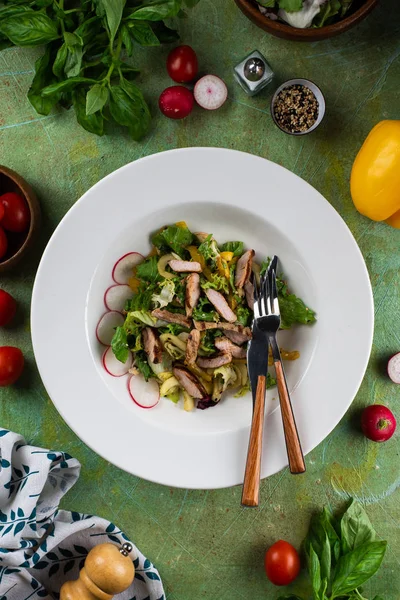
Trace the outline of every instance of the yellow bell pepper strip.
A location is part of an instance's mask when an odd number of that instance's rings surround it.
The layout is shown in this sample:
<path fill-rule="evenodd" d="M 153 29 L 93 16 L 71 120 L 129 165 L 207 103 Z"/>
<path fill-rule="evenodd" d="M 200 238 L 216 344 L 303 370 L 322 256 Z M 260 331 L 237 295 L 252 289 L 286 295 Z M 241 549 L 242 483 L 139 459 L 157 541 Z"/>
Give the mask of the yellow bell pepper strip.
<path fill-rule="evenodd" d="M 137 293 L 138 290 L 140 285 L 140 281 L 137 277 L 133 276 L 134 277 L 129 278 L 128 283 L 129 286 L 133 292 Z"/>
<path fill-rule="evenodd" d="M 220 257 L 228 263 L 232 260 L 234 255 L 233 252 L 229 251 L 223 251 L 225 252 L 221 252 Z"/>
<path fill-rule="evenodd" d="M 217 268 L 218 272 L 221 276 L 223 276 L 229 280 L 230 276 L 230 272 L 226 261 L 224 260 L 223 259 L 221 255 L 218 255 L 216 261 Z"/>
<path fill-rule="evenodd" d="M 197 247 L 195 246 L 189 246 L 185 249 L 187 249 L 193 261 L 198 262 L 199 262 L 202 268 L 202 272 L 208 281 L 212 281 L 212 275 L 211 271 L 207 266 L 204 258 L 198 251 Z"/>
<path fill-rule="evenodd" d="M 394 227 L 400 228 L 400 120 L 386 120 L 380 122 L 372 129 L 361 148 L 354 162 L 351 174 L 350 183 L 351 193 L 354 204 L 360 213 L 375 221 L 384 221 Z"/>
<path fill-rule="evenodd" d="M 178 221 L 180 222 L 176 222 L 175 225 L 180 228 L 187 229 L 187 225 L 185 221 Z"/>

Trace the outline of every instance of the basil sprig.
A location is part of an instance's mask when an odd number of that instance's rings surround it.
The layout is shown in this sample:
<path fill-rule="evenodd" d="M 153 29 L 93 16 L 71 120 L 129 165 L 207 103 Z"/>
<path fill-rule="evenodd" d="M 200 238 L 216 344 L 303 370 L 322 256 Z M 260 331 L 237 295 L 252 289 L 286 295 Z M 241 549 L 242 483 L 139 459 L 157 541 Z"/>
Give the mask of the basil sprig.
<path fill-rule="evenodd" d="M 379 569 L 383 560 L 388 542 L 376 539 L 376 533 L 365 511 L 361 505 L 353 500 L 340 519 L 335 518 L 331 512 L 325 507 L 322 512 L 314 516 L 311 521 L 309 531 L 303 545 L 307 559 L 307 563 L 314 600 L 369 600 L 363 595 L 362 587 Z M 304 600 L 293 594 L 278 597 L 278 600 Z M 375 596 L 372 600 L 385 600 L 380 596 Z"/>
<path fill-rule="evenodd" d="M 134 140 L 140 140 L 149 130 L 151 118 L 148 106 L 139 87 L 132 81 L 140 71 L 125 60 L 135 53 L 135 44 L 145 47 L 178 40 L 177 32 L 165 26 L 164 19 L 183 15 L 183 9 L 193 7 L 198 0 L 87 0 L 80 2 L 73 0 L 5 0 L 0 7 L 0 50 L 12 46 L 45 46 L 44 54 L 36 61 L 35 74 L 28 95 L 29 100 L 39 114 L 47 115 L 57 105 L 67 108 L 73 107 L 79 124 L 91 133 L 103 135 L 106 121 L 113 121 L 126 129 Z"/>

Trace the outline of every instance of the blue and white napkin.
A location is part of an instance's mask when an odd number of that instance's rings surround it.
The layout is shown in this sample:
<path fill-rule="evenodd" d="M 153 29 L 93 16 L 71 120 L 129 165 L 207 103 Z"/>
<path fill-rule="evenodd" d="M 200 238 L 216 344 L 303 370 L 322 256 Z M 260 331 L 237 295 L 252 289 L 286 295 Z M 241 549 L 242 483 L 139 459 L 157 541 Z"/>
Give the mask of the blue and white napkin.
<path fill-rule="evenodd" d="M 68 454 L 44 449 L 28 445 L 20 435 L 0 428 L 0 600 L 17 600 L 58 599 L 61 586 L 65 581 L 77 578 L 89 550 L 99 543 L 110 542 L 121 545 L 130 539 L 114 524 L 99 517 L 57 509 L 61 498 L 72 487 L 79 477 L 81 464 Z M 116 596 L 117 600 L 165 600 L 163 586 L 158 572 L 151 562 L 133 545 L 131 556 L 136 570 L 135 580 L 129 590 Z"/>

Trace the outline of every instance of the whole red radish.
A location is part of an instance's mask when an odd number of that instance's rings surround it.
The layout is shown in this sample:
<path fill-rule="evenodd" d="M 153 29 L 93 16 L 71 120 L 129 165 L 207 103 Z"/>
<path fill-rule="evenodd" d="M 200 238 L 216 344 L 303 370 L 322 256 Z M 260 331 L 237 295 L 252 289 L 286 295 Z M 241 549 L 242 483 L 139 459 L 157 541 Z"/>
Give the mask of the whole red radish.
<path fill-rule="evenodd" d="M 0 386 L 7 386 L 15 383 L 22 373 L 24 366 L 24 358 L 21 350 L 15 347 L 5 346 L 0 347 Z"/>
<path fill-rule="evenodd" d="M 183 83 L 193 81 L 198 72 L 198 60 L 195 52 L 189 45 L 181 45 L 171 51 L 168 56 L 167 61 L 167 70 L 170 77 L 177 83 Z"/>
<path fill-rule="evenodd" d="M 2 220 L 2 227 L 7 231 L 19 233 L 26 231 L 28 229 L 30 221 L 30 211 L 26 201 L 21 195 L 14 192 L 9 192 L 0 196 L 0 202 L 3 206 L 5 213 Z"/>
<path fill-rule="evenodd" d="M 16 312 L 17 305 L 15 300 L 10 294 L 5 291 L 0 289 L 0 326 L 3 326 L 9 323 L 13 318 Z"/>
<path fill-rule="evenodd" d="M 8 240 L 4 230 L 0 225 L 0 260 L 3 258 L 7 251 L 8 247 Z"/>
<path fill-rule="evenodd" d="M 374 404 L 367 407 L 363 410 L 361 420 L 362 431 L 366 437 L 375 442 L 384 442 L 391 438 L 395 431 L 396 427 L 396 420 L 390 409 L 383 405 Z"/>
<path fill-rule="evenodd" d="M 162 113 L 167 117 L 173 119 L 181 119 L 187 117 L 193 109 L 194 100 L 192 92 L 183 86 L 172 86 L 165 89 L 160 96 L 159 101 L 159 107 Z"/>

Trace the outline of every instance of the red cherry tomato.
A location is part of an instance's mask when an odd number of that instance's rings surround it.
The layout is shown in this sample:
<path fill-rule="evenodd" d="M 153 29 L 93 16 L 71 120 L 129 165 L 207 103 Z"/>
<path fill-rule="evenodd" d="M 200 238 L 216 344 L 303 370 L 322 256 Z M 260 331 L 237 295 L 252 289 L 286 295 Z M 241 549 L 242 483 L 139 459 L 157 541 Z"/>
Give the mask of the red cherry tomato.
<path fill-rule="evenodd" d="M 15 314 L 17 305 L 15 299 L 9 294 L 5 291 L 0 289 L 0 326 L 3 326 L 9 323 L 13 318 Z"/>
<path fill-rule="evenodd" d="M 198 72 L 198 62 L 196 54 L 190 46 L 185 45 L 181 45 L 171 51 L 167 59 L 167 70 L 169 75 L 175 82 L 182 83 L 192 81 L 196 76 Z"/>
<path fill-rule="evenodd" d="M 279 540 L 269 548 L 265 555 L 265 570 L 268 578 L 273 584 L 281 586 L 288 585 L 298 576 L 300 569 L 300 559 L 297 551 L 292 545 L 285 541 Z"/>
<path fill-rule="evenodd" d="M 0 347 L 0 386 L 7 386 L 15 383 L 22 373 L 24 365 L 24 358 L 20 349 L 8 346 Z"/>
<path fill-rule="evenodd" d="M 0 202 L 3 206 L 5 213 L 2 222 L 2 227 L 11 232 L 15 232 L 19 233 L 27 230 L 30 222 L 30 213 L 29 208 L 24 198 L 20 195 L 14 192 L 10 192 L 0 196 Z"/>
<path fill-rule="evenodd" d="M 0 203 L 0 222 L 1 222 L 4 216 L 5 212 L 5 211 L 4 207 L 2 203 Z"/>
<path fill-rule="evenodd" d="M 183 86 L 172 86 L 165 89 L 160 96 L 159 101 L 159 107 L 162 113 L 167 117 L 173 119 L 182 119 L 189 115 L 193 108 L 194 100 L 192 92 Z"/>
<path fill-rule="evenodd" d="M 8 241 L 5 233 L 2 227 L 0 227 L 0 260 L 3 258 L 7 251 L 8 245 Z"/>

